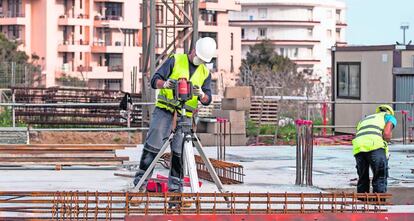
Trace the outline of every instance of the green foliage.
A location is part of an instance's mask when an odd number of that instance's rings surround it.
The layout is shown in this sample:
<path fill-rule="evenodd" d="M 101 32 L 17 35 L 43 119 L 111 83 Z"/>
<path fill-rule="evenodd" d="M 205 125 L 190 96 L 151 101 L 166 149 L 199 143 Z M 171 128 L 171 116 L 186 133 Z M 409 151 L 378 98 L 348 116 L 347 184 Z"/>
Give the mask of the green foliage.
<path fill-rule="evenodd" d="M 0 108 L 0 127 L 9 127 L 13 126 L 12 117 L 12 113 L 11 108 L 6 108 L 2 110 Z M 26 126 L 28 125 L 23 122 L 17 121 L 16 124 L 16 126 L 21 127 L 28 127 Z"/>
<path fill-rule="evenodd" d="M 8 62 L 25 63 L 28 61 L 29 57 L 24 51 L 19 51 L 17 50 L 18 46 L 17 42 L 10 41 L 3 33 L 0 33 L 0 62 Z"/>
<path fill-rule="evenodd" d="M 121 139 L 120 137 L 116 137 L 112 140 L 116 143 L 118 143 L 122 140 Z"/>
<path fill-rule="evenodd" d="M 261 95 L 264 93 L 264 89 L 270 87 L 279 89 L 270 90 L 266 91 L 266 95 L 291 95 L 293 96 L 298 95 L 303 96 L 307 91 L 309 82 L 305 78 L 304 74 L 297 71 L 296 64 L 286 57 L 278 54 L 277 53 L 273 44 L 269 41 L 265 40 L 258 44 L 252 45 L 246 55 L 246 58 L 242 60 L 242 64 L 240 68 L 240 78 L 238 84 L 251 86 L 255 95 Z"/>
<path fill-rule="evenodd" d="M 64 86 L 70 86 L 81 87 L 85 87 L 87 86 L 86 81 L 82 80 L 77 77 L 69 76 L 63 75 L 65 76 L 60 77 L 56 79 L 61 84 Z"/>
<path fill-rule="evenodd" d="M 254 137 L 259 135 L 273 135 L 276 133 L 276 129 L 278 129 L 278 139 L 282 139 L 283 141 L 288 142 L 295 139 L 296 134 L 296 130 L 295 125 L 291 124 L 285 125 L 287 126 L 280 127 L 273 125 L 261 125 L 259 129 L 259 125 L 251 120 L 247 120 L 247 125 L 246 132 L 248 137 Z M 273 138 L 268 138 L 271 139 Z M 270 142 L 271 143 L 274 141 Z"/>

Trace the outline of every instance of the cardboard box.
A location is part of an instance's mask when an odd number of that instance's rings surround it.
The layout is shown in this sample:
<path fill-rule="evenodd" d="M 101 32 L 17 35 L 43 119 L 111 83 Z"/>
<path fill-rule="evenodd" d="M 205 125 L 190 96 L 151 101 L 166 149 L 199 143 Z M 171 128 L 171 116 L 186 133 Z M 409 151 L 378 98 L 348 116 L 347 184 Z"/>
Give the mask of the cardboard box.
<path fill-rule="evenodd" d="M 227 87 L 225 88 L 224 97 L 227 98 L 250 98 L 252 95 L 252 90 L 250 86 L 236 86 L 234 87 Z"/>
<path fill-rule="evenodd" d="M 198 136 L 203 146 L 217 146 L 218 142 L 218 136 L 213 134 L 205 133 L 197 133 Z M 245 146 L 248 140 L 248 139 L 245 134 L 239 134 L 237 135 L 231 135 L 231 146 Z M 228 135 L 227 134 L 225 144 L 226 142 L 226 146 L 230 146 L 230 135 Z M 224 140 L 222 136 L 222 142 L 224 145 Z"/>
<path fill-rule="evenodd" d="M 248 98 L 223 98 L 222 100 L 221 109 L 224 110 L 231 110 L 246 111 L 250 110 L 251 104 L 250 97 Z"/>
<path fill-rule="evenodd" d="M 239 121 L 245 121 L 245 111 L 227 110 L 222 110 L 214 109 L 212 112 L 212 116 L 214 117 L 225 118 L 232 122 Z"/>
<path fill-rule="evenodd" d="M 227 122 L 225 126 L 226 132 L 226 134 L 230 134 L 230 132 L 233 134 L 246 134 L 246 125 L 245 121 L 234 121 L 230 123 Z M 218 123 L 208 123 L 206 132 L 208 133 L 217 134 L 220 132 L 220 124 Z M 221 126 L 222 133 L 224 133 L 224 122 Z M 230 127 L 231 124 L 231 129 Z"/>

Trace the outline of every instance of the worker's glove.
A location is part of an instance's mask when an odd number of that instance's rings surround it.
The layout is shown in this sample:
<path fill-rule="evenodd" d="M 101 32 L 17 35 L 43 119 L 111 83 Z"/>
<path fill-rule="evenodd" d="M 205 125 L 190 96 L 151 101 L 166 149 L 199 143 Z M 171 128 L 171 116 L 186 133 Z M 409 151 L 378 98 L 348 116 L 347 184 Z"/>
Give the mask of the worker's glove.
<path fill-rule="evenodd" d="M 173 89 L 175 87 L 175 83 L 172 79 L 168 79 L 168 80 L 164 82 L 163 87 L 163 89 Z"/>
<path fill-rule="evenodd" d="M 201 99 L 205 94 L 200 87 L 196 86 L 194 86 L 193 89 L 193 95 L 199 97 Z"/>

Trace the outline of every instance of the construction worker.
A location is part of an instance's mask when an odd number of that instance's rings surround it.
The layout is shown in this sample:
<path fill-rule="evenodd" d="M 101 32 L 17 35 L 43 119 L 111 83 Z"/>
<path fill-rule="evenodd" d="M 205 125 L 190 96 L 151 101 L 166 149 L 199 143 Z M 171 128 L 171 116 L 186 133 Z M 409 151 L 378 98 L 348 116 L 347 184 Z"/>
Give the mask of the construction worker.
<path fill-rule="evenodd" d="M 388 162 L 389 155 L 388 144 L 392 136 L 392 129 L 397 125 L 397 121 L 394 115 L 394 111 L 392 107 L 388 105 L 381 105 L 376 108 L 376 113 L 368 116 L 363 119 L 358 123 L 356 135 L 352 142 L 353 146 L 353 153 L 356 160 L 356 164 L 357 172 L 359 177 L 357 187 L 357 193 L 369 193 L 370 189 L 369 168 L 371 167 L 373 174 L 372 184 L 374 193 L 383 193 L 387 192 Z"/>
<path fill-rule="evenodd" d="M 209 63 L 216 54 L 216 44 L 215 40 L 209 37 L 205 37 L 198 40 L 195 47 L 190 54 L 175 54 L 168 59 L 153 76 L 151 80 L 152 89 L 160 89 L 157 99 L 155 108 L 153 112 L 149 130 L 145 141 L 138 172 L 135 174 L 135 178 L 133 184 L 136 186 L 160 150 L 163 144 L 173 128 L 174 113 L 177 109 L 174 105 L 175 103 L 173 94 L 174 82 L 180 78 L 186 78 L 190 80 L 194 86 L 198 86 L 193 89 L 193 99 L 186 102 L 186 113 L 188 122 L 191 122 L 192 113 L 198 106 L 198 100 L 204 105 L 209 105 L 212 99 L 211 92 L 211 75 L 205 63 Z M 183 139 L 179 126 L 174 137 L 171 146 L 172 157 L 171 162 L 171 168 L 168 181 L 169 192 L 182 192 L 182 180 L 183 176 L 182 159 L 182 145 Z M 140 189 L 141 192 L 145 190 L 147 181 Z"/>

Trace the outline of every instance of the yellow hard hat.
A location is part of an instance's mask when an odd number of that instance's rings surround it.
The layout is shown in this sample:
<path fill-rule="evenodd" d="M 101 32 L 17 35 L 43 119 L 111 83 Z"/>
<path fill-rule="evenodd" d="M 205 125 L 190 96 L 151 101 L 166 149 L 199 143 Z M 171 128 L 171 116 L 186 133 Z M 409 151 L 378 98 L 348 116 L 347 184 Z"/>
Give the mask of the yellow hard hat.
<path fill-rule="evenodd" d="M 384 105 L 386 104 L 382 105 L 381 105 L 376 108 L 376 113 L 382 112 L 385 111 L 394 116 L 394 111 L 392 107 L 388 105 Z"/>

